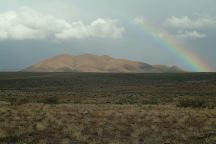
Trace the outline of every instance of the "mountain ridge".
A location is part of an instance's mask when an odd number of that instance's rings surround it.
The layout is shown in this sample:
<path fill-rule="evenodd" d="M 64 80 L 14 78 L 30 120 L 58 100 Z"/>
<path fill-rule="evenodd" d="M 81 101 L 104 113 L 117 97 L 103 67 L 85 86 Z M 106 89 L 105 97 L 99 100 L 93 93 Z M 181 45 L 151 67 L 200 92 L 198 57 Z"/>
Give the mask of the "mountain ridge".
<path fill-rule="evenodd" d="M 97 56 L 99 55 L 87 54 L 78 55 L 60 54 L 62 55 L 57 55 L 48 59 L 41 61 L 38 63 L 32 65 L 21 71 L 30 72 L 88 72 L 109 73 L 167 73 L 176 73 L 185 72 L 185 71 L 176 66 L 171 66 L 171 67 L 164 65 L 152 65 L 142 62 L 129 60 L 127 59 L 119 59 L 111 57 L 112 56 L 105 55 Z"/>

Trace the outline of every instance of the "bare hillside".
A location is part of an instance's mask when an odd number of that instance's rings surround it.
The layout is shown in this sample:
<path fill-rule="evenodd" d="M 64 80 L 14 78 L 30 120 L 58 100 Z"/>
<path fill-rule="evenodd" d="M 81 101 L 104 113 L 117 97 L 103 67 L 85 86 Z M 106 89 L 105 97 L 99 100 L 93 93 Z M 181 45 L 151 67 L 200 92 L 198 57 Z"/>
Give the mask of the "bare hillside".
<path fill-rule="evenodd" d="M 49 59 L 42 61 L 27 68 L 23 70 L 29 72 L 90 72 L 111 73 L 145 73 L 152 72 L 156 73 L 165 72 L 182 72 L 182 70 L 175 66 L 171 67 L 165 66 L 154 66 L 146 63 L 128 60 L 126 59 L 116 59 L 106 55 L 100 56 L 89 54 L 85 54 L 83 55 L 76 56 L 70 55 L 59 55 Z"/>

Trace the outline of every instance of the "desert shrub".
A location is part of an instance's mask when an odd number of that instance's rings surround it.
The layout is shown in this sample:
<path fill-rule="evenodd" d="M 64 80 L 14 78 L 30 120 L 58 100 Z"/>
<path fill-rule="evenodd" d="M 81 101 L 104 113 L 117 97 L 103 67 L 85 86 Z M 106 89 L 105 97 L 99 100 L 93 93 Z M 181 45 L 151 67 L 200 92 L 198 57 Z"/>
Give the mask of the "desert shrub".
<path fill-rule="evenodd" d="M 133 104 L 137 103 L 137 100 L 133 98 L 130 98 L 126 97 L 128 98 L 121 98 L 117 99 L 116 104 L 121 104 L 119 105 L 128 104 Z"/>
<path fill-rule="evenodd" d="M 17 143 L 21 142 L 21 138 L 18 136 L 7 136 L 9 137 L 1 138 L 0 139 L 0 143 L 4 143 L 2 144 L 7 143 Z"/>
<path fill-rule="evenodd" d="M 17 101 L 17 99 L 13 97 L 12 98 L 8 98 L 8 101 L 12 103 L 18 102 Z"/>
<path fill-rule="evenodd" d="M 146 100 L 142 100 L 140 103 L 140 104 L 145 105 L 158 105 L 160 103 L 159 100 L 155 99 L 148 99 Z"/>
<path fill-rule="evenodd" d="M 9 101 L 11 105 L 16 105 L 17 103 L 17 99 L 12 97 L 13 98 L 8 98 L 7 100 Z"/>
<path fill-rule="evenodd" d="M 43 103 L 48 104 L 58 104 L 58 98 L 56 97 L 48 97 L 50 98 L 46 98 L 43 102 Z"/>
<path fill-rule="evenodd" d="M 9 101 L 11 105 L 20 105 L 25 104 L 29 102 L 27 98 L 9 98 L 8 101 Z"/>
<path fill-rule="evenodd" d="M 213 108 L 214 106 L 209 100 L 204 97 L 182 97 L 178 99 L 177 103 L 177 107 L 183 107 L 187 108 L 185 107 L 200 108 Z"/>

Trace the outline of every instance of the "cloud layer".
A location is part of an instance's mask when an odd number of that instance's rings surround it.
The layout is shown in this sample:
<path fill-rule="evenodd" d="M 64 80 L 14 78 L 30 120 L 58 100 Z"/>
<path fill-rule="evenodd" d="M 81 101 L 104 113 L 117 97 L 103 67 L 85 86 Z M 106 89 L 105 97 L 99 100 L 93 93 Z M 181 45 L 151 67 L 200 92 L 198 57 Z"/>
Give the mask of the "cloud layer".
<path fill-rule="evenodd" d="M 200 17 L 196 19 L 191 19 L 191 18 L 187 16 L 177 17 L 173 16 L 169 18 L 168 18 L 166 22 L 166 25 L 169 26 L 177 28 L 191 29 L 204 28 L 212 27 L 216 27 L 216 19 L 209 17 Z"/>
<path fill-rule="evenodd" d="M 59 19 L 52 16 L 42 14 L 34 10 L 27 8 L 22 8 L 17 11 L 10 11 L 0 14 L 0 40 L 4 40 L 11 39 L 15 40 L 36 39 L 44 39 L 48 38 L 64 40 L 67 39 L 80 39 L 92 37 L 101 38 L 112 38 L 114 39 L 122 37 L 125 30 L 123 26 L 120 26 L 117 20 L 109 19 L 102 19 L 100 18 L 94 21 L 89 24 L 85 24 L 84 22 L 80 21 L 69 22 L 63 19 Z"/>
<path fill-rule="evenodd" d="M 89 24 L 90 25 L 85 25 L 82 21 L 74 22 L 67 26 L 67 28 L 60 32 L 55 35 L 57 39 L 63 39 L 80 38 L 91 37 L 108 38 L 112 38 L 116 39 L 117 38 L 121 38 L 125 30 L 123 27 L 119 27 L 117 23 L 119 22 L 117 20 L 105 19 L 98 19 Z"/>
<path fill-rule="evenodd" d="M 208 17 L 198 17 L 193 19 L 188 16 L 177 17 L 175 16 L 170 16 L 165 22 L 166 29 L 167 28 L 173 28 L 176 30 L 176 34 L 175 34 L 178 39 L 185 40 L 192 40 L 201 39 L 207 37 L 207 35 L 208 34 L 199 32 L 201 29 L 205 32 L 204 30 L 212 28 L 216 28 L 216 19 L 212 17 L 206 16 Z"/>
<path fill-rule="evenodd" d="M 191 39 L 195 40 L 196 39 L 200 39 L 206 37 L 206 34 L 203 34 L 196 31 L 178 31 L 176 37 L 180 39 Z"/>

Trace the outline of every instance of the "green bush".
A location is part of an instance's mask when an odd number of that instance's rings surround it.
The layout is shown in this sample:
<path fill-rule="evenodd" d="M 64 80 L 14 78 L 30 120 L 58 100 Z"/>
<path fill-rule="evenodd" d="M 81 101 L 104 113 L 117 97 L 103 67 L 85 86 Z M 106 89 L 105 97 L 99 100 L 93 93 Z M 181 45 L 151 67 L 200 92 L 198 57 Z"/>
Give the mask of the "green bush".
<path fill-rule="evenodd" d="M 58 98 L 56 97 L 48 97 L 50 98 L 46 98 L 43 102 L 43 103 L 48 104 L 58 104 Z"/>
<path fill-rule="evenodd" d="M 212 108 L 214 107 L 211 102 L 210 102 L 206 99 L 204 98 L 206 97 L 185 97 L 183 98 L 179 98 L 177 103 L 177 107 L 183 107 L 187 108 L 185 107 L 200 108 Z"/>

